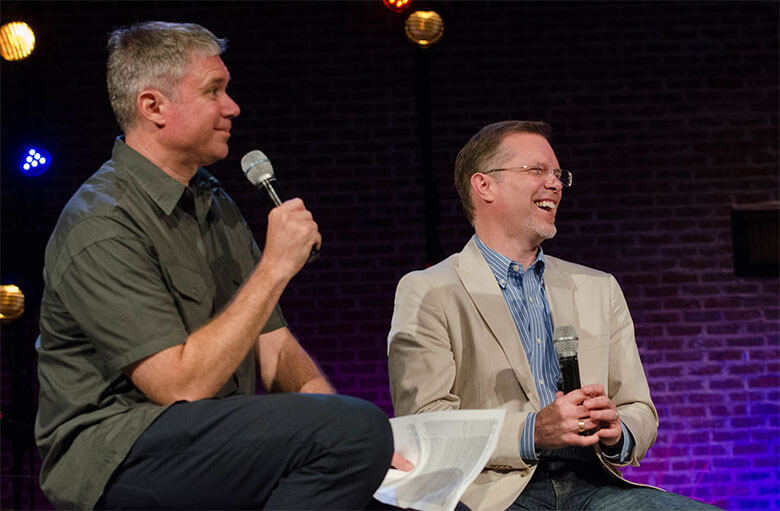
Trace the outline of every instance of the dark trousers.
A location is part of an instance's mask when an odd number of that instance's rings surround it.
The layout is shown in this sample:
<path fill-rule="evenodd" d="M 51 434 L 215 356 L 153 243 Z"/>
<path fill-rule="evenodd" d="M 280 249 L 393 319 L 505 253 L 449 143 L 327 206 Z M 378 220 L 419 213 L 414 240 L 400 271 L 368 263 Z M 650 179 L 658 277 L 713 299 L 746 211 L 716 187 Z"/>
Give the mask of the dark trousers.
<path fill-rule="evenodd" d="M 155 421 L 136 442 L 128 456 L 113 475 L 97 507 L 106 509 L 364 509 L 389 467 L 393 451 L 391 430 L 385 413 L 369 402 L 344 396 L 301 394 L 272 394 L 257 396 L 240 396 L 174 404 Z"/>

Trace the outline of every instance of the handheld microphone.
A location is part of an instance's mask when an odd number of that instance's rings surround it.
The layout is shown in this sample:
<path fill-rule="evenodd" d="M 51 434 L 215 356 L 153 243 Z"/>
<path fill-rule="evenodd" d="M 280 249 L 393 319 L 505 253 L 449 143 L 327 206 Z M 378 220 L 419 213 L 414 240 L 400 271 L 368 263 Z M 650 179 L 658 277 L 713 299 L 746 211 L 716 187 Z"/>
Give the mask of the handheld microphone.
<path fill-rule="evenodd" d="M 554 347 L 558 356 L 561 378 L 558 382 L 558 389 L 567 394 L 572 391 L 581 388 L 581 384 L 578 363 L 578 344 L 579 342 L 575 327 L 569 326 L 555 327 L 553 335 L 553 341 Z M 581 431 L 578 435 L 585 436 L 592 435 L 596 430 L 591 430 Z"/>
<path fill-rule="evenodd" d="M 578 346 L 578 339 L 576 331 L 573 326 L 562 326 L 554 328 L 553 339 L 554 347 L 558 356 L 561 378 L 558 383 L 558 388 L 566 394 L 581 387 L 577 356 Z"/>
<path fill-rule="evenodd" d="M 271 163 L 267 156 L 260 150 L 252 150 L 244 155 L 241 160 L 241 166 L 244 173 L 248 180 L 259 190 L 263 191 L 270 204 L 271 208 L 281 205 L 283 201 L 283 196 L 277 180 Z M 317 259 L 319 255 L 319 251 L 314 245 L 309 256 L 307 263 L 311 262 Z"/>

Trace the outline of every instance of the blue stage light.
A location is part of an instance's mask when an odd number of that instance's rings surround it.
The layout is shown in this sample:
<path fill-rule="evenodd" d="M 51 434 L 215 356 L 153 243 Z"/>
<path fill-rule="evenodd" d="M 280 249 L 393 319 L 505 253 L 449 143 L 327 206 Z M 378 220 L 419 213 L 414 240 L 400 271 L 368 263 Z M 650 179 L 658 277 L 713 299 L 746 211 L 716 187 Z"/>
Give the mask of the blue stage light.
<path fill-rule="evenodd" d="M 34 147 L 30 147 L 24 151 L 20 165 L 20 170 L 25 176 L 32 177 L 38 176 L 47 171 L 51 164 L 52 159 L 49 152 L 42 148 Z"/>

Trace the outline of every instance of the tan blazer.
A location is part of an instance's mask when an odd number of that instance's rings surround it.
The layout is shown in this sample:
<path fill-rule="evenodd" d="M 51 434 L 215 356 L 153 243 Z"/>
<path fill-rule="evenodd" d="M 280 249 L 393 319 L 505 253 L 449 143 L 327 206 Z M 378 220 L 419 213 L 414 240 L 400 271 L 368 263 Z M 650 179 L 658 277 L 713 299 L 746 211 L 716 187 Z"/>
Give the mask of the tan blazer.
<path fill-rule="evenodd" d="M 520 457 L 520 437 L 527 414 L 541 409 L 540 401 L 520 336 L 494 276 L 472 238 L 461 252 L 430 268 L 405 275 L 398 284 L 388 346 L 391 393 L 396 416 L 437 410 L 505 408 L 507 414 L 498 444 L 486 468 L 465 493 L 461 500 L 473 510 L 504 510 L 518 497 L 536 468 L 528 465 Z M 579 365 L 582 384 L 601 383 L 618 408 L 621 419 L 631 432 L 636 444 L 630 464 L 637 465 L 656 438 L 658 420 L 635 343 L 633 324 L 620 287 L 611 275 L 545 255 L 544 283 L 554 326 L 574 325 L 579 337 Z M 595 449 L 607 470 L 621 478 L 620 472 Z"/>

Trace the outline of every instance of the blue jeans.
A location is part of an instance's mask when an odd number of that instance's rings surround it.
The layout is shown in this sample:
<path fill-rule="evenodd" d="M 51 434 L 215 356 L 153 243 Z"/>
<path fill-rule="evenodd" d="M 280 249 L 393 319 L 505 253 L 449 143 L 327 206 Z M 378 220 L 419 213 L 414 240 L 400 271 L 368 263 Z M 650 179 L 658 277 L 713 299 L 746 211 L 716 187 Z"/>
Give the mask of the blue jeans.
<path fill-rule="evenodd" d="M 649 511 L 656 510 L 660 511 L 717 510 L 718 508 L 680 495 L 651 488 L 633 486 L 618 480 L 607 473 L 596 461 L 592 462 L 552 460 L 543 459 L 528 485 L 507 511 L 537 511 L 541 510 L 562 511 L 574 510 L 613 511 Z"/>

